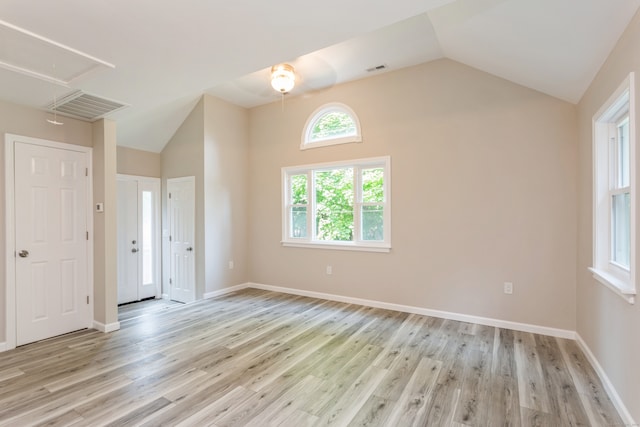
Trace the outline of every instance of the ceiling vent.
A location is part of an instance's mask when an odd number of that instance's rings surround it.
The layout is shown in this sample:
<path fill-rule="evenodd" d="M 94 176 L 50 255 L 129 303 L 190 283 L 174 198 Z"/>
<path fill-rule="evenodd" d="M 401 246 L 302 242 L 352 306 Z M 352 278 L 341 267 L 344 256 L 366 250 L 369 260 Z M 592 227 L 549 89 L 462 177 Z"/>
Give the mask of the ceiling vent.
<path fill-rule="evenodd" d="M 367 72 L 373 72 L 385 70 L 387 67 L 387 65 L 385 64 L 379 64 L 381 65 L 374 66 L 366 69 Z"/>
<path fill-rule="evenodd" d="M 119 102 L 106 99 L 93 95 L 88 94 L 81 91 L 76 91 L 61 98 L 49 104 L 45 108 L 49 111 L 55 111 L 59 114 L 78 119 L 91 122 L 95 121 L 123 108 L 127 107 L 127 105 Z"/>

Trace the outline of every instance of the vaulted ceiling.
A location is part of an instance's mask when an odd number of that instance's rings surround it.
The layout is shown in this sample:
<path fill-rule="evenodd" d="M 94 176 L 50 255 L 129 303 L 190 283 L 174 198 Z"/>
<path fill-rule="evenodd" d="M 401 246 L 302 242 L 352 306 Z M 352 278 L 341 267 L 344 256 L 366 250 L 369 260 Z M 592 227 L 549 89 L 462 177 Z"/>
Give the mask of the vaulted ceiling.
<path fill-rule="evenodd" d="M 385 72 L 441 58 L 449 58 L 572 103 L 577 103 L 640 5 L 640 0 L 363 0 L 313 2 L 248 0 L 244 1 L 196 0 L 175 1 L 165 0 L 1 0 L 0 5 L 0 99 L 43 109 L 56 100 L 78 90 L 126 105 L 107 116 L 117 122 L 119 145 L 160 152 L 202 94 L 206 92 L 248 108 L 280 99 L 269 85 L 269 66 L 287 61 L 295 66 L 299 82 L 291 96 L 371 75 L 366 69 L 385 64 Z"/>

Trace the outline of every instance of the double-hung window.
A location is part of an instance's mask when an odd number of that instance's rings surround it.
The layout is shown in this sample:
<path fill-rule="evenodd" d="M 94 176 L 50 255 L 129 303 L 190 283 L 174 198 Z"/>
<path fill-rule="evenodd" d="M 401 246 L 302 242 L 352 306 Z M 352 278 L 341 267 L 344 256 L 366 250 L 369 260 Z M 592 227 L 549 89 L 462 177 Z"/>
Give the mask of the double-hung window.
<path fill-rule="evenodd" d="M 636 288 L 636 267 L 635 263 L 636 231 L 635 211 L 636 189 L 635 157 L 636 159 L 635 134 L 634 76 L 633 72 L 594 117 L 593 126 L 594 183 L 593 202 L 594 221 L 593 242 L 593 265 L 590 269 L 597 280 L 631 303 L 635 302 Z"/>
<path fill-rule="evenodd" d="M 377 158 L 283 168 L 282 172 L 283 190 L 283 244 L 287 246 L 320 247 L 351 250 L 378 251 L 388 252 L 390 248 L 390 218 L 391 214 L 390 195 L 390 157 Z"/>
<path fill-rule="evenodd" d="M 623 269 L 628 270 L 630 266 L 630 231 L 630 182 L 629 171 L 630 167 L 629 150 L 629 116 L 627 111 L 617 122 L 612 124 L 610 143 L 610 157 L 612 176 L 609 193 L 609 199 L 611 207 L 611 262 Z"/>

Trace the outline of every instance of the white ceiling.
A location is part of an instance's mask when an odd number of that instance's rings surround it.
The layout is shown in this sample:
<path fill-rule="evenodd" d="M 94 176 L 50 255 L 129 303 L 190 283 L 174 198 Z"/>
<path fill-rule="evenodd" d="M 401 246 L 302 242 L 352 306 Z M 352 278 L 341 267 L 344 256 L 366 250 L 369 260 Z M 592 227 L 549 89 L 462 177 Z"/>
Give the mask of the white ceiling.
<path fill-rule="evenodd" d="M 216 0 L 56 0 L 0 0 L 0 20 L 115 67 L 94 68 L 67 83 L 41 79 L 0 67 L 0 99 L 43 109 L 55 96 L 59 97 L 78 89 L 129 105 L 108 117 L 117 121 L 119 145 L 160 152 L 203 93 L 209 93 L 248 108 L 280 99 L 271 88 L 268 79 L 270 65 L 285 61 L 295 66 L 299 81 L 291 96 L 371 75 L 364 70 L 384 63 L 389 71 L 445 57 L 449 58 L 570 102 L 578 102 L 640 4 L 640 0 L 446 0 L 326 0 L 319 2 L 246 0 L 241 2 Z M 22 56 L 26 63 L 35 62 L 24 44 L 0 33 L 0 62 Z M 43 54 L 42 68 L 57 60 L 61 69 L 72 59 L 57 59 Z"/>

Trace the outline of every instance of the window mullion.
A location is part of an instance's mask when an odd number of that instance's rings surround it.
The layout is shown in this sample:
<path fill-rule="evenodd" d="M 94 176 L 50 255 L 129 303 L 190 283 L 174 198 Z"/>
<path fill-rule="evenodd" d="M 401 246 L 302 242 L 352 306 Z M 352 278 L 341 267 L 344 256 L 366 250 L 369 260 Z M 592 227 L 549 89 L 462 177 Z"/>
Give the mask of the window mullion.
<path fill-rule="evenodd" d="M 292 175 L 289 173 L 286 174 L 284 193 L 285 191 L 285 215 L 284 228 L 283 233 L 285 238 L 288 239 L 292 237 L 291 232 L 292 223 L 293 219 L 292 214 L 292 188 L 291 190 L 292 182 Z"/>
<path fill-rule="evenodd" d="M 307 186 L 308 196 L 307 201 L 309 205 L 310 211 L 308 217 L 308 221 L 307 226 L 309 231 L 310 229 L 309 237 L 311 241 L 316 241 L 316 226 L 315 228 L 316 221 L 316 190 L 315 175 L 312 170 L 307 170 Z"/>
<path fill-rule="evenodd" d="M 363 197 L 362 192 L 362 174 L 361 167 L 355 165 L 353 169 L 354 189 L 354 201 L 353 205 L 354 213 L 354 223 L 353 227 L 354 231 L 354 241 L 358 242 L 362 241 L 362 222 L 361 218 L 362 200 Z"/>
<path fill-rule="evenodd" d="M 610 196 L 622 194 L 626 193 L 630 193 L 630 187 L 628 186 L 626 187 L 616 188 L 609 191 Z"/>

